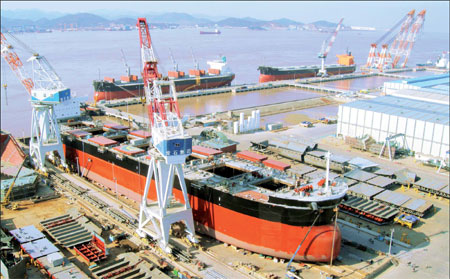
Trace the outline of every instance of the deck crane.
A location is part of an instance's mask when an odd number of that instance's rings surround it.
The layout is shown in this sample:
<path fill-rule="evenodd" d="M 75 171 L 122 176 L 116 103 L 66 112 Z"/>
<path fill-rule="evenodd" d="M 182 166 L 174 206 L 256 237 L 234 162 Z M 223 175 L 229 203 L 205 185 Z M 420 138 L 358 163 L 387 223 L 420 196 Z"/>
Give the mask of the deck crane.
<path fill-rule="evenodd" d="M 122 58 L 122 62 L 123 62 L 126 69 L 127 76 L 130 76 L 130 67 L 127 63 L 123 50 L 122 48 L 121 50 Z"/>
<path fill-rule="evenodd" d="M 11 34 L 9 35 L 16 43 L 32 53 L 32 57 L 27 60 L 32 62 L 32 68 L 33 78 L 29 77 L 25 71 L 22 62 L 14 50 L 14 46 L 8 42 L 3 33 L 1 33 L 1 54 L 10 67 L 21 82 L 31 97 L 32 113 L 30 148 L 30 156 L 36 168 L 46 173 L 45 162 L 45 155 L 50 152 L 52 157 L 55 150 L 61 158 L 61 164 L 67 169 L 60 133 L 55 114 L 54 106 L 62 102 L 71 98 L 70 89 L 64 86 L 60 78 L 45 57 L 40 55 L 34 51 L 25 44 Z"/>
<path fill-rule="evenodd" d="M 199 70 L 199 64 L 196 59 L 193 51 L 192 47 L 189 49 L 191 50 L 191 54 L 194 64 L 195 70 Z"/>
<path fill-rule="evenodd" d="M 336 38 L 338 32 L 344 19 L 345 18 L 341 18 L 334 32 L 331 36 L 331 37 L 326 40 L 323 42 L 321 51 L 318 56 L 321 60 L 321 68 L 318 73 L 319 76 L 327 76 L 327 73 L 325 67 L 325 60 Z M 328 41 L 328 45 L 325 50 L 325 46 Z"/>
<path fill-rule="evenodd" d="M 151 160 L 148 171 L 142 202 L 140 207 L 139 224 L 137 232 L 142 238 L 148 235 L 159 241 L 160 247 L 167 252 L 171 251 L 168 245 L 170 228 L 173 223 L 181 221 L 185 222 L 187 229 L 188 237 L 191 241 L 196 242 L 192 210 L 189 202 L 182 165 L 187 157 L 192 153 L 192 138 L 184 131 L 180 117 L 180 113 L 173 81 L 156 80 L 157 74 L 157 60 L 151 60 L 153 56 L 148 28 L 145 18 L 139 18 L 137 23 L 140 27 L 141 49 L 144 70 L 143 74 L 147 104 L 152 136 L 152 147 L 148 150 Z M 181 190 L 180 199 L 184 200 L 184 204 L 180 203 L 175 204 L 172 197 L 175 175 L 177 176 Z M 149 189 L 154 185 L 156 189 L 157 197 L 157 202 L 148 204 Z M 162 94 L 161 86 L 170 84 L 170 90 L 168 94 Z M 150 222 L 152 223 L 155 234 L 145 227 Z"/>
<path fill-rule="evenodd" d="M 174 71 L 178 72 L 178 62 L 177 64 L 173 56 L 171 49 L 169 47 L 169 52 L 172 63 L 173 63 Z"/>

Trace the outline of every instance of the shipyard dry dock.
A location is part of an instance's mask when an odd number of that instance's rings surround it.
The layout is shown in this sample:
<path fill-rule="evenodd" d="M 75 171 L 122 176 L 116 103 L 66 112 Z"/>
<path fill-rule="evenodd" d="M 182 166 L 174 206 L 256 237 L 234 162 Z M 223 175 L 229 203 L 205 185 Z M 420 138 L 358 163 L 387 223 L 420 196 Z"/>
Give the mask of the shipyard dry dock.
<path fill-rule="evenodd" d="M 337 215 L 337 223 L 332 222 L 330 233 L 342 237 L 339 256 L 331 262 L 317 263 L 294 262 L 295 273 L 302 278 L 319 278 L 323 275 L 334 275 L 339 278 L 389 278 L 406 276 L 410 278 L 443 278 L 448 275 L 448 228 L 449 224 L 448 177 L 445 165 L 428 166 L 431 162 L 415 160 L 402 146 L 391 144 L 392 162 L 382 144 L 371 139 L 335 137 L 339 121 L 337 108 L 334 115 L 311 115 L 312 127 L 268 122 L 265 128 L 235 133 L 228 123 L 239 120 L 240 112 L 236 110 L 230 114 L 224 109 L 224 113 L 211 116 L 208 112 L 196 119 L 192 118 L 186 122 L 188 133 L 194 136 L 195 151 L 186 164 L 186 178 L 191 182 L 191 190 L 197 193 L 203 189 L 210 188 L 235 198 L 263 205 L 283 200 L 290 195 L 311 200 L 327 195 L 324 186 L 327 150 L 332 152 L 329 175 L 331 195 L 339 195 L 341 187 L 348 187 L 347 198 L 340 200 L 338 213 L 330 211 L 331 220 Z M 153 242 L 134 236 L 139 206 L 140 194 L 145 182 L 146 149 L 150 136 L 139 121 L 120 121 L 116 118 L 108 118 L 105 123 L 90 121 L 75 121 L 62 126 L 65 147 L 80 145 L 72 155 L 66 155 L 71 165 L 72 175 L 52 167 L 49 178 L 41 177 L 34 187 L 40 198 L 31 200 L 17 196 L 7 208 L 2 208 L 2 227 L 15 237 L 16 248 L 22 246 L 21 255 L 12 248 L 11 253 L 33 264 L 26 273 L 40 272 L 62 279 L 69 265 L 79 278 L 144 278 L 149 275 L 158 278 L 285 278 L 287 260 L 263 251 L 255 253 L 251 248 L 224 237 L 220 243 L 205 231 L 199 234 L 200 246 L 191 247 L 175 236 L 171 242 L 174 253 L 170 255 L 162 253 Z M 2 165 L 17 166 L 18 162 L 10 159 L 20 153 L 13 141 L 1 138 L 7 149 L 2 149 Z M 144 177 L 135 180 L 132 175 L 124 176 L 138 187 L 136 195 L 122 186 L 127 183 L 120 174 L 122 164 L 131 166 L 130 173 L 142 173 Z M 402 212 L 418 216 L 420 220 L 410 229 L 393 221 Z M 259 110 L 264 118 L 263 107 L 257 106 L 252 108 L 234 107 L 244 111 L 247 123 L 255 123 L 253 111 Z M 100 176 L 99 161 L 93 157 L 94 153 L 112 163 Z M 326 98 L 342 104 L 352 97 L 348 93 L 342 98 L 320 94 L 317 98 Z M 205 223 L 218 225 L 226 219 L 232 224 L 238 218 L 207 218 Z M 129 120 L 125 105 L 118 112 L 111 108 L 110 113 Z M 291 238 L 293 251 L 302 242 L 301 238 Z M 269 243 L 288 238 L 280 231 Z M 50 251 L 48 255 L 34 254 L 35 249 Z M 22 261 L 18 260 L 7 264 L 11 270 Z M 215 202 L 223 207 L 226 201 L 221 197 Z M 182 238 L 182 233 L 173 227 L 173 234 Z M 264 234 L 260 231 L 253 234 L 255 239 Z M 245 229 L 246 224 L 239 224 L 236 229 Z M 291 107 L 291 113 L 304 107 Z M 133 159 L 136 165 L 124 164 Z M 375 98 L 379 91 L 368 95 Z M 288 106 L 287 101 L 278 107 Z M 394 233 L 390 247 L 392 228 Z"/>

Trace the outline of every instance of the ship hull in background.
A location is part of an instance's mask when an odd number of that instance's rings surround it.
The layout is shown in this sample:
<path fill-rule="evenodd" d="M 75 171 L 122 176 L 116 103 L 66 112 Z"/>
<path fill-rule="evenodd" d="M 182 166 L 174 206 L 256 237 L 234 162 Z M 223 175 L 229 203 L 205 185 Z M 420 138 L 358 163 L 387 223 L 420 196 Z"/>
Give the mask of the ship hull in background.
<path fill-rule="evenodd" d="M 318 212 L 308 208 L 309 203 L 302 201 L 301 207 L 286 206 L 270 203 L 264 203 L 240 197 L 207 186 L 197 187 L 194 182 L 186 179 L 186 183 L 190 204 L 192 208 L 197 231 L 232 245 L 258 253 L 280 258 L 291 258 L 297 247 L 303 239 L 313 223 Z M 146 163 L 125 156 L 121 159 L 108 150 L 101 151 L 96 146 L 63 136 L 64 150 L 67 160 L 75 170 L 78 162 L 81 174 L 89 179 L 140 203 L 144 189 L 148 167 Z M 334 259 L 339 254 L 341 242 L 341 233 L 338 227 L 335 233 L 332 219 L 334 215 L 333 208 L 323 210 L 316 222 L 307 236 L 295 258 L 296 260 L 318 262 L 328 262 L 331 258 L 332 250 Z M 175 178 L 174 195 L 177 200 L 182 200 L 182 192 Z M 156 201 L 156 191 L 153 180 L 148 198 Z M 319 206 L 333 206 L 339 204 L 340 200 L 327 201 Z"/>
<path fill-rule="evenodd" d="M 257 69 L 260 71 L 259 82 L 266 82 L 282 80 L 298 79 L 301 78 L 316 77 L 320 69 L 320 66 L 296 67 L 284 68 L 286 67 L 275 67 L 261 66 Z M 329 65 L 331 66 L 326 66 L 327 74 L 332 75 L 346 74 L 355 72 L 356 68 L 356 65 L 345 66 L 343 65 Z"/>
<path fill-rule="evenodd" d="M 144 86 L 142 80 L 140 80 L 135 82 L 119 83 L 118 82 L 94 81 L 94 98 L 96 101 L 105 100 L 124 99 L 122 98 L 142 97 L 145 95 L 144 90 Z M 226 86 L 230 86 L 235 77 L 234 73 L 225 75 L 192 77 L 175 79 L 176 92 L 180 92 L 197 90 L 215 88 Z M 163 86 L 162 91 L 166 94 L 169 90 L 168 86 Z"/>

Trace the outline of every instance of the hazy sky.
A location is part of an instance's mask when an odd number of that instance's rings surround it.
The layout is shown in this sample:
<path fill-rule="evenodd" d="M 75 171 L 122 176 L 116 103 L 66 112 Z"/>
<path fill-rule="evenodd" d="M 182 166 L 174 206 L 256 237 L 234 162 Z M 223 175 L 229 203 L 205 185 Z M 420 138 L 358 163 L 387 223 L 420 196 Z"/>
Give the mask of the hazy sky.
<path fill-rule="evenodd" d="M 128 11 L 136 13 L 136 16 L 151 13 L 176 12 L 183 12 L 191 14 L 205 14 L 210 16 L 249 17 L 266 20 L 282 18 L 283 17 L 307 23 L 322 19 L 337 23 L 342 16 L 346 25 L 371 26 L 384 29 L 389 28 L 402 18 L 409 11 L 415 8 L 417 12 L 423 9 L 427 10 L 426 19 L 424 30 L 449 33 L 449 1 L 326 1 L 320 2 L 314 1 L 310 2 L 296 1 L 176 1 L 132 1 L 128 2 L 118 1 L 1 1 L 1 8 L 10 10 L 15 9 L 40 9 L 46 11 L 57 11 L 66 13 L 87 12 L 93 12 L 97 10 L 113 10 L 114 12 L 123 11 L 132 16 Z"/>

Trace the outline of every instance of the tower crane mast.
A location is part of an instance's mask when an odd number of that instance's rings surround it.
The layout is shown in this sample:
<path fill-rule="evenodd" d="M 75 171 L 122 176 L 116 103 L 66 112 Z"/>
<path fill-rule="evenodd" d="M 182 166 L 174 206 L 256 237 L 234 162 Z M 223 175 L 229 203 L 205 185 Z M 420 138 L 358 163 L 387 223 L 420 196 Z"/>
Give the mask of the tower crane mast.
<path fill-rule="evenodd" d="M 32 62 L 32 79 L 24 70 L 22 62 L 14 50 L 14 46 L 10 44 L 3 33 L 1 35 L 1 53 L 3 57 L 25 88 L 31 97 L 32 115 L 30 146 L 30 156 L 36 167 L 46 173 L 45 162 L 45 155 L 50 152 L 50 157 L 54 156 L 53 152 L 56 151 L 60 156 L 62 165 L 66 167 L 61 138 L 54 110 L 54 106 L 62 102 L 71 98 L 70 89 L 64 86 L 59 76 L 44 56 L 38 54 L 17 38 L 11 34 L 8 35 L 15 41 L 16 45 L 20 45 L 33 54 L 27 61 Z"/>
<path fill-rule="evenodd" d="M 152 148 L 148 148 L 151 159 L 148 171 L 144 193 L 140 207 L 139 224 L 137 232 L 142 238 L 148 235 L 159 241 L 160 247 L 167 252 L 171 251 L 168 245 L 170 226 L 175 222 L 184 221 L 190 241 L 196 242 L 192 210 L 189 202 L 182 165 L 187 157 L 192 153 L 192 138 L 183 129 L 176 95 L 174 82 L 157 80 L 157 61 L 151 55 L 152 46 L 144 43 L 150 43 L 150 37 L 147 24 L 145 19 L 139 17 L 138 22 L 140 32 L 141 52 L 143 62 L 143 76 L 152 137 Z M 182 194 L 182 202 L 176 206 L 173 205 L 174 199 L 172 198 L 175 175 L 177 176 Z M 148 203 L 148 196 L 152 183 L 156 189 L 157 197 L 157 203 Z M 162 94 L 161 86 L 169 84 L 170 90 L 168 94 Z M 153 226 L 154 232 L 147 229 L 146 225 L 151 222 Z M 148 38 L 148 40 L 141 39 Z"/>
<path fill-rule="evenodd" d="M 322 49 L 318 56 L 321 60 L 321 68 L 318 73 L 318 75 L 324 76 L 328 75 L 327 74 L 325 67 L 325 60 L 335 40 L 344 18 L 341 18 L 334 32 L 331 36 L 330 38 L 323 42 Z M 327 40 L 328 42 L 328 44 L 325 50 L 325 47 Z"/>

